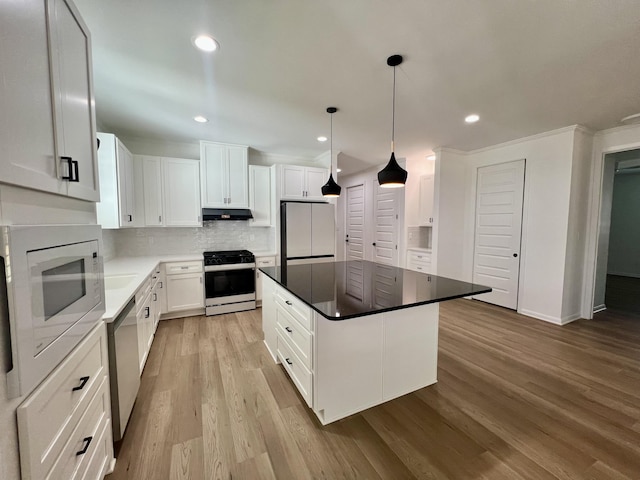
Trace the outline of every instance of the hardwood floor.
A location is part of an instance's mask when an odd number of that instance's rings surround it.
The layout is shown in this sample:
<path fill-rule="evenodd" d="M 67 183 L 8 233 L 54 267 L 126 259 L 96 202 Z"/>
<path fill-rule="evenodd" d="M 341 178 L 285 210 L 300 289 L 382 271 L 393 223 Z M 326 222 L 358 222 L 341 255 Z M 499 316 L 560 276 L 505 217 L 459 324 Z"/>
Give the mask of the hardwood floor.
<path fill-rule="evenodd" d="M 560 327 L 517 315 L 511 311 L 478 302 L 459 300 L 441 303 L 441 314 L 438 383 L 323 428 L 298 395 L 281 366 L 274 364 L 262 342 L 260 310 L 214 317 L 197 317 L 161 322 L 142 380 L 140 392 L 124 439 L 119 446 L 116 469 L 108 480 L 185 479 L 414 479 L 598 479 L 640 479 L 640 323 L 631 316 L 605 312 L 592 321 L 582 320 Z"/>

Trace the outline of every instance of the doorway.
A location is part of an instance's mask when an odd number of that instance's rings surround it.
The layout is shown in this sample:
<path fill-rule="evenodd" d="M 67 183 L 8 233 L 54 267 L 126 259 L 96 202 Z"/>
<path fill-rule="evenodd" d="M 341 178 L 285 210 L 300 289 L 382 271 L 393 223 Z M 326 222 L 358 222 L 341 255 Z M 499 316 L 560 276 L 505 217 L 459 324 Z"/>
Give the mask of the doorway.
<path fill-rule="evenodd" d="M 473 282 L 492 287 L 492 292 L 475 297 L 479 300 L 516 310 L 518 303 L 518 285 L 519 281 L 521 234 L 525 170 L 525 159 L 478 168 L 477 180 L 473 272 Z"/>
<path fill-rule="evenodd" d="M 640 314 L 640 208 L 640 148 L 605 155 L 601 213 L 601 225 L 604 230 L 609 229 L 601 237 L 603 243 L 598 260 L 596 299 L 593 300 L 597 310 L 605 309 L 634 314 Z"/>
<path fill-rule="evenodd" d="M 364 183 L 347 187 L 346 224 L 345 255 L 346 261 L 353 260 L 360 260 L 364 259 L 364 231 L 365 219 L 364 196 Z"/>
<path fill-rule="evenodd" d="M 398 265 L 398 226 L 399 222 L 398 205 L 398 193 L 399 189 L 391 188 L 381 188 L 377 182 L 375 183 L 374 216 L 373 249 L 372 262 L 396 266 Z"/>

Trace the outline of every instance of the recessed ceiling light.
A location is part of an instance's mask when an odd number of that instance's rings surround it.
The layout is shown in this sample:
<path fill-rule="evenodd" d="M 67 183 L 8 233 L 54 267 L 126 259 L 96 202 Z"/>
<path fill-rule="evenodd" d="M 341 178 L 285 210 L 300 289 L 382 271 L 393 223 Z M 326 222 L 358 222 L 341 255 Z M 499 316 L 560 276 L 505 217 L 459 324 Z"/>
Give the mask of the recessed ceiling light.
<path fill-rule="evenodd" d="M 208 122 L 208 119 L 206 117 L 199 115 L 194 117 L 194 120 L 199 123 L 204 123 Z"/>
<path fill-rule="evenodd" d="M 201 35 L 196 37 L 193 41 L 194 45 L 199 49 L 206 52 L 211 52 L 216 51 L 219 47 L 218 42 L 212 37 L 208 35 Z"/>
<path fill-rule="evenodd" d="M 480 117 L 476 114 L 472 114 L 465 117 L 465 122 L 468 123 L 474 123 L 478 121 L 479 121 Z"/>
<path fill-rule="evenodd" d="M 329 139 L 325 136 L 321 136 L 317 137 L 317 139 L 319 142 L 325 142 Z"/>
<path fill-rule="evenodd" d="M 336 172 L 338 172 L 338 173 L 342 171 L 339 167 L 338 169 L 337 167 Z"/>
<path fill-rule="evenodd" d="M 435 154 L 431 154 L 433 155 L 430 155 L 426 157 L 428 161 L 429 160 L 432 161 L 436 159 L 436 155 Z"/>

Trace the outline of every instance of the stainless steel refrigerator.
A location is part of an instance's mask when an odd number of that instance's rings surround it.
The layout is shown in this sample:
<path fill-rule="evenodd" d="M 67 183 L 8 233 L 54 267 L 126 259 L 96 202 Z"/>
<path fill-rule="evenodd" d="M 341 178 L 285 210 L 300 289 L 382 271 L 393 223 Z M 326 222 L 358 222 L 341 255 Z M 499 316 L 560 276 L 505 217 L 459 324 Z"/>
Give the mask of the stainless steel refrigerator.
<path fill-rule="evenodd" d="M 281 202 L 280 210 L 281 216 L 281 243 L 280 248 L 281 262 L 290 265 L 305 263 L 313 263 L 335 261 L 335 205 L 326 203 L 294 202 Z"/>

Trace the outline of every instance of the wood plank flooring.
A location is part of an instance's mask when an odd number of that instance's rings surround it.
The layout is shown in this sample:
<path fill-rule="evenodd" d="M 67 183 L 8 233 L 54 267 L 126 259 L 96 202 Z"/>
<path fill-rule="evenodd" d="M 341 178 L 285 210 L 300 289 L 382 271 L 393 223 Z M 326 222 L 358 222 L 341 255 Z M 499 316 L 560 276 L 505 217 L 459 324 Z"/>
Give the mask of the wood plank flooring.
<path fill-rule="evenodd" d="M 507 310 L 467 299 L 441 303 L 438 383 L 323 428 L 297 393 L 281 366 L 274 364 L 262 342 L 260 310 L 214 317 L 195 317 L 161 322 L 143 375 L 140 392 L 124 439 L 118 446 L 116 470 L 107 480 L 216 479 L 264 480 L 341 479 L 512 479 L 640 479 L 640 321 L 631 315 L 604 312 L 591 321 L 580 320 L 560 328 Z"/>

